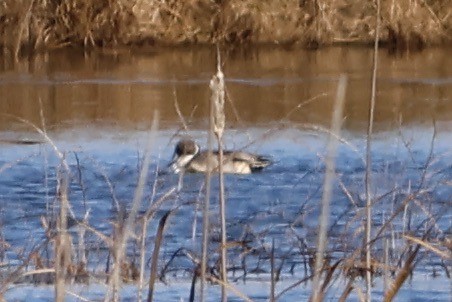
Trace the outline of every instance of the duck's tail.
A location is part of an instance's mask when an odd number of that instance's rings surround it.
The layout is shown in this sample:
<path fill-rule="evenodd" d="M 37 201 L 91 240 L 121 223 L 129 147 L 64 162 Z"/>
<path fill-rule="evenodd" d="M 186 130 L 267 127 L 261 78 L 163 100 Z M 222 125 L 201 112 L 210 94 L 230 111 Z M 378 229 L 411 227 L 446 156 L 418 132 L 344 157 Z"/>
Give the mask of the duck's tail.
<path fill-rule="evenodd" d="M 272 164 L 272 160 L 270 158 L 263 156 L 256 156 L 256 157 L 252 163 L 251 163 L 250 167 L 252 170 L 253 171 L 257 171 L 261 170 L 266 167 Z"/>

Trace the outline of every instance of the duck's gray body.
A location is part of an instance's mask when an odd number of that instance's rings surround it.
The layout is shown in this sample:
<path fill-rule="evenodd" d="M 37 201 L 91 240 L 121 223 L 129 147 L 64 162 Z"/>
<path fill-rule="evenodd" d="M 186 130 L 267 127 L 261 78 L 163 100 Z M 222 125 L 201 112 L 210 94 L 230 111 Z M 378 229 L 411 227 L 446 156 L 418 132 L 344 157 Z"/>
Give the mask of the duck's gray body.
<path fill-rule="evenodd" d="M 181 140 L 176 146 L 172 163 L 170 165 L 171 169 L 176 173 L 183 171 L 195 173 L 206 173 L 210 167 L 211 172 L 218 172 L 219 168 L 218 151 L 211 152 L 205 151 L 201 151 L 198 145 L 193 140 Z M 231 174 L 249 174 L 262 169 L 271 164 L 270 160 L 262 156 L 240 151 L 223 151 L 223 172 Z"/>

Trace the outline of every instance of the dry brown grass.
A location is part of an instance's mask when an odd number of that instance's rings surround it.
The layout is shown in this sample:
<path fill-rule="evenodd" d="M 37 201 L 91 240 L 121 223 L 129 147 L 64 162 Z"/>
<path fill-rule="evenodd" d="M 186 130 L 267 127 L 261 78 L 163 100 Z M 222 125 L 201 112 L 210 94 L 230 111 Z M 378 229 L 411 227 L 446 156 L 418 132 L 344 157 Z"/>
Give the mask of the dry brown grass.
<path fill-rule="evenodd" d="M 197 43 L 224 43 L 234 45 L 246 43 L 299 43 L 312 47 L 335 43 L 372 43 L 375 29 L 376 5 L 372 0 L 351 1 L 293 0 L 267 1 L 245 0 L 191 0 L 187 1 L 137 0 L 130 1 L 110 0 L 90 1 L 78 0 L 59 1 L 55 0 L 4 0 L 0 5 L 0 45 L 16 53 L 25 48 L 34 49 L 70 46 L 97 47 L 112 47 L 118 45 L 144 45 L 158 43 L 166 44 Z M 400 1 L 386 0 L 381 2 L 382 29 L 381 41 L 396 49 L 416 48 L 432 44 L 447 43 L 451 41 L 452 33 L 451 9 L 449 0 L 428 1 L 424 0 L 406 0 Z"/>
<path fill-rule="evenodd" d="M 86 47 L 126 44 L 132 41 L 131 33 L 137 19 L 132 13 L 133 1 L 121 1 L 111 0 L 91 1 L 71 0 L 67 1 L 47 0 L 6 0 L 1 4 L 0 15 L 0 21 L 1 43 L 5 46 L 40 48 L 55 48 L 69 45 L 73 46 L 80 45 Z M 19 25 L 19 32 L 16 31 Z"/>

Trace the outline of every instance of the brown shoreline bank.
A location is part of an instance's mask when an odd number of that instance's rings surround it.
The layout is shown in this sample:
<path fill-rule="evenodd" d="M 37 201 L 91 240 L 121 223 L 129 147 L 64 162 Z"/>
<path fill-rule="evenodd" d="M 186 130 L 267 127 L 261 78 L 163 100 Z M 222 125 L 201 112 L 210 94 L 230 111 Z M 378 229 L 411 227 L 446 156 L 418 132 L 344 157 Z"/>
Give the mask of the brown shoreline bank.
<path fill-rule="evenodd" d="M 169 45 L 222 43 L 232 45 L 251 43 L 268 44 L 299 44 L 306 47 L 316 47 L 338 43 L 371 44 L 374 37 L 377 10 L 376 3 L 371 0 L 354 1 L 350 0 L 327 1 L 317 0 L 290 0 L 268 1 L 244 0 L 191 0 L 185 1 L 135 0 L 131 1 L 111 0 L 70 0 L 66 1 L 16 0 L 5 0 L 0 6 L 0 44 L 5 52 L 13 52 L 17 55 L 21 50 L 49 49 L 69 46 L 98 47 L 111 47 L 129 45 L 139 46 L 161 44 Z M 449 0 L 428 1 L 424 0 L 405 0 L 397 1 L 381 0 L 381 42 L 394 49 L 416 49 L 431 45 L 448 44 L 452 42 L 452 14 Z"/>

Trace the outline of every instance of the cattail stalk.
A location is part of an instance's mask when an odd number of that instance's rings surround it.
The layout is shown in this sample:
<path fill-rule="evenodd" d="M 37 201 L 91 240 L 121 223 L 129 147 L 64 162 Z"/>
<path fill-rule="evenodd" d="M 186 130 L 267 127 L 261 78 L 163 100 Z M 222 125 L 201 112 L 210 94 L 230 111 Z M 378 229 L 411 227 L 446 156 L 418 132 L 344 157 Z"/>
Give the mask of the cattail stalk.
<path fill-rule="evenodd" d="M 220 211 L 219 211 L 221 222 L 221 245 L 220 249 L 221 257 L 221 280 L 223 281 L 221 295 L 223 302 L 227 301 L 226 289 L 225 285 L 227 282 L 226 235 L 226 219 L 225 196 L 224 188 L 223 157 L 223 144 L 222 140 L 225 126 L 225 115 L 224 111 L 225 93 L 224 75 L 221 69 L 221 59 L 218 47 L 217 50 L 217 72 L 210 81 L 210 88 L 212 92 L 211 101 L 213 108 L 213 130 L 217 140 L 218 146 L 218 158 L 219 186 L 220 190 L 219 191 Z"/>

